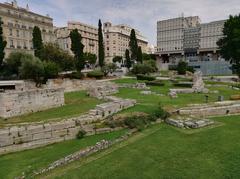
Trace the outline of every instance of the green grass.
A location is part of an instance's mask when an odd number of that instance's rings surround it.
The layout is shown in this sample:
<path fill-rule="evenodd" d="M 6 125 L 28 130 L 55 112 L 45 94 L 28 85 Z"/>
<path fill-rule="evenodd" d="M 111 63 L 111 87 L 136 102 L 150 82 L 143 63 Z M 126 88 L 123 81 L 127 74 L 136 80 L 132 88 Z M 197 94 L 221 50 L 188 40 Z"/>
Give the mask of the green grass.
<path fill-rule="evenodd" d="M 218 121 L 225 124 L 214 128 L 207 128 L 190 134 L 186 132 L 164 124 L 156 125 L 134 136 L 127 141 L 103 152 L 94 155 L 84 160 L 76 162 L 53 171 L 46 176 L 39 178 L 57 178 L 61 179 L 88 178 L 100 179 L 111 178 L 121 178 L 128 179 L 136 178 L 140 179 L 153 178 L 214 178 L 218 179 L 225 178 L 240 178 L 240 172 L 239 168 L 240 162 L 240 144 L 239 140 L 240 136 L 239 130 L 240 120 L 240 116 L 233 116 L 231 117 L 226 117 L 214 118 Z"/>
<path fill-rule="evenodd" d="M 112 140 L 121 136 L 127 131 L 126 130 L 119 131 L 111 133 L 97 135 L 84 138 L 80 140 L 73 140 L 60 143 L 41 148 L 26 151 L 0 156 L 0 178 L 7 179 L 11 179 L 18 176 L 22 174 L 22 172 L 29 173 L 34 171 L 34 170 L 42 168 L 57 160 L 70 154 L 80 150 L 88 146 L 95 145 L 95 143 L 103 139 Z"/>
<path fill-rule="evenodd" d="M 189 104 L 192 104 L 205 103 L 205 95 L 207 94 L 178 94 L 178 98 L 174 99 L 172 99 L 168 96 L 169 90 L 170 88 L 174 88 L 170 82 L 165 82 L 165 86 L 161 87 L 151 87 L 151 91 L 153 91 L 160 94 L 164 94 L 166 96 L 148 95 L 139 95 L 142 90 L 136 89 L 124 88 L 120 89 L 120 93 L 116 95 L 119 97 L 125 98 L 136 99 L 138 104 L 134 107 L 127 110 L 123 111 L 123 113 L 134 112 L 143 112 L 150 113 L 156 109 L 157 109 L 159 103 L 165 107 L 166 108 L 177 108 L 185 106 Z M 239 94 L 239 91 L 231 89 L 231 88 L 223 86 L 224 87 L 212 87 L 208 88 L 212 91 L 217 90 L 220 92 L 217 94 L 208 94 L 209 98 L 209 102 L 215 102 L 218 100 L 218 96 L 220 95 L 224 96 L 224 100 L 229 100 L 231 95 L 235 94 Z"/>
<path fill-rule="evenodd" d="M 99 100 L 95 98 L 89 97 L 87 96 L 85 91 L 81 91 L 77 92 L 65 93 L 65 104 L 64 106 L 43 111 L 29 114 L 17 117 L 10 118 L 6 120 L 2 119 L 0 119 L 0 125 L 4 126 L 4 124 L 12 124 L 26 122 L 37 122 L 42 121 L 57 120 L 61 120 L 65 118 L 73 117 L 84 113 L 95 107 L 96 105 L 101 103 L 102 101 Z"/>

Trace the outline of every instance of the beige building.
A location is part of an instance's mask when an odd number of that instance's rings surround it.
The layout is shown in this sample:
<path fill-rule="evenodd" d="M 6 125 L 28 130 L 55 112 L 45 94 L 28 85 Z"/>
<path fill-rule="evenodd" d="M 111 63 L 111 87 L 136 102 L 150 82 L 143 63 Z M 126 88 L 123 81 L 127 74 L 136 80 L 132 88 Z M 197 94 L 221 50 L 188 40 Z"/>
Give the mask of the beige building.
<path fill-rule="evenodd" d="M 72 53 L 71 48 L 71 40 L 69 36 L 71 31 L 77 28 L 82 37 L 82 42 L 84 46 L 84 52 L 91 53 L 97 55 L 98 55 L 98 30 L 96 27 L 92 26 L 79 22 L 68 22 L 68 26 L 59 28 L 56 29 L 57 41 L 60 47 L 61 48 L 70 52 L 71 53 Z"/>
<path fill-rule="evenodd" d="M 132 28 L 126 25 L 114 25 L 114 26 L 109 22 L 105 23 L 104 24 L 103 29 L 104 33 L 104 37 L 105 53 L 105 60 L 107 63 L 111 63 L 113 58 L 116 56 L 120 56 L 125 57 L 125 52 L 129 47 L 130 35 Z M 135 29 L 136 37 L 138 41 L 138 46 L 141 46 L 143 54 L 148 52 L 148 42 L 144 36 L 139 31 Z"/>
<path fill-rule="evenodd" d="M 7 45 L 5 49 L 6 57 L 12 52 L 15 51 L 25 51 L 25 52 L 33 54 L 32 33 L 34 26 L 38 26 L 41 29 L 42 33 L 42 37 L 44 42 L 54 42 L 56 39 L 53 30 L 53 19 L 48 16 L 49 15 L 45 16 L 37 14 L 29 10 L 28 4 L 26 8 L 19 7 L 16 0 L 11 3 L 0 3 L 0 16 L 3 22 L 3 34 L 4 38 L 7 42 Z"/>

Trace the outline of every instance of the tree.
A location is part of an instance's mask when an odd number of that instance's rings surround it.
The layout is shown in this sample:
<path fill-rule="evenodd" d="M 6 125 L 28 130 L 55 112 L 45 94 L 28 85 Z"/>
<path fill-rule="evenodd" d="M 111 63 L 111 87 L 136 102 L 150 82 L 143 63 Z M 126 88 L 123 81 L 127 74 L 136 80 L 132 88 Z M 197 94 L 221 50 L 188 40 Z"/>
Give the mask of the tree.
<path fill-rule="evenodd" d="M 188 67 L 188 65 L 185 61 L 181 61 L 178 63 L 177 70 L 179 75 L 185 75 Z"/>
<path fill-rule="evenodd" d="M 40 87 L 43 81 L 44 77 L 44 66 L 42 62 L 39 58 L 31 56 L 33 57 L 29 58 L 28 58 L 23 61 L 21 67 L 19 69 L 20 74 L 21 78 L 26 79 L 31 79 L 35 82 L 37 87 Z"/>
<path fill-rule="evenodd" d="M 75 68 L 74 65 L 74 60 L 73 56 L 68 53 L 68 52 L 61 49 L 57 44 L 51 43 L 45 43 L 43 47 L 40 54 L 40 58 L 42 61 L 53 62 L 57 64 L 58 64 L 60 72 L 61 71 L 65 71 L 72 70 Z"/>
<path fill-rule="evenodd" d="M 106 76 L 110 73 L 112 73 L 116 71 L 117 67 L 118 66 L 114 63 L 112 63 L 105 65 L 102 69 L 103 74 L 104 72 L 104 76 Z"/>
<path fill-rule="evenodd" d="M 127 48 L 125 52 L 126 63 L 126 67 L 129 69 L 130 69 L 132 65 L 130 57 L 129 51 Z"/>
<path fill-rule="evenodd" d="M 82 41 L 82 39 L 81 34 L 77 31 L 79 30 L 75 29 L 70 32 L 71 45 L 71 49 L 75 56 L 75 62 L 77 63 L 75 63 L 77 71 L 81 72 L 82 68 L 83 70 L 84 68 L 85 63 L 83 53 L 84 46 L 81 41 Z"/>
<path fill-rule="evenodd" d="M 139 45 L 138 49 L 137 58 L 137 62 L 142 63 L 143 61 L 143 56 L 141 47 Z"/>
<path fill-rule="evenodd" d="M 84 53 L 84 58 L 85 62 L 87 62 L 92 65 L 95 65 L 97 60 L 97 56 L 95 54 L 89 53 Z"/>
<path fill-rule="evenodd" d="M 104 49 L 103 37 L 102 28 L 102 24 L 100 19 L 99 18 L 98 29 L 98 46 L 99 44 L 98 51 L 99 53 L 98 54 L 99 58 L 98 56 L 99 64 L 99 66 L 102 68 L 104 65 L 104 56 L 105 58 Z"/>
<path fill-rule="evenodd" d="M 237 73 L 240 79 L 240 14 L 235 16 L 230 15 L 229 19 L 225 22 L 223 32 L 224 37 L 220 39 L 217 43 L 219 47 L 221 56 L 232 63 L 234 68 L 235 68 Z"/>
<path fill-rule="evenodd" d="M 41 54 L 41 51 L 43 47 L 43 43 L 42 38 L 41 31 L 39 27 L 35 26 L 33 30 L 32 37 L 33 35 L 33 40 L 32 38 L 34 51 L 35 56 L 40 58 Z"/>
<path fill-rule="evenodd" d="M 5 58 L 5 54 L 4 50 L 7 44 L 7 43 L 3 38 L 3 31 L 2 26 L 3 22 L 1 21 L 1 17 L 0 20 L 0 70 L 3 62 L 4 56 Z"/>
<path fill-rule="evenodd" d="M 117 63 L 115 62 L 121 63 L 122 61 L 122 56 L 115 56 L 113 59 L 113 63 Z"/>
<path fill-rule="evenodd" d="M 138 45 L 136 36 L 135 31 L 133 28 L 131 31 L 129 44 L 131 55 L 131 59 L 132 61 L 136 61 L 137 59 L 138 49 Z"/>

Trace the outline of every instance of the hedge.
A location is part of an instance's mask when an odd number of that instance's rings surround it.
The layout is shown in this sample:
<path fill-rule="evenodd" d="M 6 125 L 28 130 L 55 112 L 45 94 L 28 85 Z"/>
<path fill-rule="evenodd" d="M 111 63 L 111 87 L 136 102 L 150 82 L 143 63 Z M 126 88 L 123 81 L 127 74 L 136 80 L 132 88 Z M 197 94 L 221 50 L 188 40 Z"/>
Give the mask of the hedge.
<path fill-rule="evenodd" d="M 150 81 L 146 82 L 146 85 L 153 86 L 164 86 L 165 85 L 162 81 L 156 80 L 154 81 Z"/>
<path fill-rule="evenodd" d="M 104 73 L 103 72 L 99 70 L 94 70 L 96 71 L 92 71 L 87 73 L 87 77 L 91 78 L 102 79 L 104 77 Z"/>
<path fill-rule="evenodd" d="M 152 76 L 143 75 L 139 74 L 138 76 L 137 74 L 137 80 L 143 80 L 152 81 L 156 80 L 156 78 Z"/>

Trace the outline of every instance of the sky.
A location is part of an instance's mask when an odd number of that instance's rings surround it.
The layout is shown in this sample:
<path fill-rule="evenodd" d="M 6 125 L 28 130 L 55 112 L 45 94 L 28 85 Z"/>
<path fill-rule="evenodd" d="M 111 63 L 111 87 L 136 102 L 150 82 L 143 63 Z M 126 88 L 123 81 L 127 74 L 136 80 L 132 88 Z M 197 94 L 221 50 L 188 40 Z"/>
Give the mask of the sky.
<path fill-rule="evenodd" d="M 43 15 L 49 14 L 54 20 L 54 25 L 58 27 L 65 26 L 67 25 L 67 21 L 77 21 L 96 26 L 99 18 L 104 22 L 109 21 L 115 24 L 127 24 L 141 31 L 143 35 L 147 38 L 150 44 L 156 45 L 157 27 L 157 21 L 182 16 L 191 16 L 198 15 L 201 19 L 203 23 L 218 20 L 227 19 L 230 14 L 234 15 L 240 13 L 240 0 L 18 0 L 18 5 L 25 7 L 28 2 L 31 11 L 39 13 Z M 0 0 L 0 2 L 12 2 L 9 0 Z"/>

